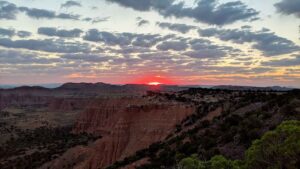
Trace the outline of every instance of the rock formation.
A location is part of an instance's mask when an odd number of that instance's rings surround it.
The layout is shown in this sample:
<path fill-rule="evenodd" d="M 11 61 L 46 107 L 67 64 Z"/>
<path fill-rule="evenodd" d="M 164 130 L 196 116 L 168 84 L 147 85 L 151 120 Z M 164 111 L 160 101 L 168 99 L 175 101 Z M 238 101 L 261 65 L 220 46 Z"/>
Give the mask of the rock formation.
<path fill-rule="evenodd" d="M 100 135 L 103 137 L 85 148 L 81 147 L 74 148 L 66 153 L 61 157 L 42 167 L 59 168 L 63 166 L 68 166 L 90 169 L 104 168 L 117 160 L 120 160 L 128 156 L 133 154 L 138 150 L 148 147 L 152 143 L 162 140 L 173 131 L 175 125 L 189 115 L 194 112 L 194 106 L 188 105 L 172 101 L 154 101 L 147 98 L 121 98 L 117 99 L 98 99 L 90 103 L 85 111 L 81 113 L 74 128 L 75 133 L 87 132 L 96 135 Z"/>

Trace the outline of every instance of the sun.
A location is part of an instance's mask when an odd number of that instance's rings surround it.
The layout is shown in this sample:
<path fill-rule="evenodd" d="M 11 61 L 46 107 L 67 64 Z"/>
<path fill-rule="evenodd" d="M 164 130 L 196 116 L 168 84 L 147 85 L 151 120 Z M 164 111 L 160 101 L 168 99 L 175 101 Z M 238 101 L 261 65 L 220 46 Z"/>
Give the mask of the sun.
<path fill-rule="evenodd" d="M 157 85 L 161 85 L 163 83 L 157 82 L 149 82 L 148 85 L 157 86 Z"/>

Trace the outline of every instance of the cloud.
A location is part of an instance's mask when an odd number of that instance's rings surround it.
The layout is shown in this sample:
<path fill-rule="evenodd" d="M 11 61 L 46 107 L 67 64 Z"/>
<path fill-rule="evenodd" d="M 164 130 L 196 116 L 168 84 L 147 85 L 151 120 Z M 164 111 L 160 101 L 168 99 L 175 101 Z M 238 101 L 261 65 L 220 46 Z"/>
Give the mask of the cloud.
<path fill-rule="evenodd" d="M 86 52 L 90 52 L 91 48 L 88 44 L 84 43 L 74 42 L 68 42 L 60 39 L 58 40 L 49 39 L 39 40 L 30 39 L 28 40 L 13 40 L 6 38 L 1 38 L 0 41 L 0 46 L 1 46 L 9 48 L 19 48 L 33 50 L 50 52 L 57 53 L 73 53 Z"/>
<path fill-rule="evenodd" d="M 124 33 L 113 33 L 104 31 L 100 31 L 96 29 L 89 29 L 91 30 L 87 31 L 83 38 L 85 40 L 95 42 L 101 42 L 107 45 L 111 45 L 113 46 L 117 45 L 122 46 L 126 46 L 130 45 L 144 47 L 149 47 L 153 46 L 162 40 L 165 40 L 172 37 L 170 36 L 163 36 L 163 37 L 157 34 L 144 34 Z"/>
<path fill-rule="evenodd" d="M 265 56 L 274 56 L 278 55 L 291 53 L 300 50 L 300 47 L 295 44 L 291 41 L 285 38 L 277 36 L 275 33 L 271 32 L 267 29 L 264 29 L 260 31 L 254 31 L 254 32 L 249 29 L 245 29 L 241 30 L 237 29 L 225 29 L 209 28 L 207 29 L 199 29 L 198 33 L 199 31 L 200 36 L 207 37 L 216 37 L 224 41 L 232 41 L 232 42 L 241 44 L 246 43 L 253 43 L 252 47 L 259 50 L 263 52 Z"/>
<path fill-rule="evenodd" d="M 79 20 L 80 16 L 81 15 L 77 15 L 65 13 L 61 13 L 57 14 L 54 18 L 63 19 L 75 20 Z M 50 17 L 49 19 L 51 19 Z"/>
<path fill-rule="evenodd" d="M 132 0 L 107 0 L 108 2 L 112 2 L 117 3 L 122 6 L 134 9 L 140 11 L 147 11 L 154 10 L 160 13 L 163 17 L 189 18 L 193 19 L 197 21 L 213 25 L 225 25 L 233 23 L 237 21 L 243 20 L 247 20 L 252 21 L 258 19 L 259 12 L 252 8 L 248 8 L 245 4 L 239 1 L 229 2 L 221 4 L 217 3 L 217 0 L 199 0 L 195 7 L 185 7 L 185 3 L 182 1 L 178 3 L 175 3 L 175 0 L 142 0 L 138 1 Z"/>
<path fill-rule="evenodd" d="M 182 51 L 187 49 L 188 47 L 187 43 L 184 41 L 167 41 L 163 42 L 155 47 L 157 47 L 157 49 L 164 51 L 171 50 L 178 51 Z"/>
<path fill-rule="evenodd" d="M 202 39 L 198 39 L 186 38 L 178 37 L 174 35 L 169 35 L 163 36 L 156 34 L 145 34 L 123 33 L 115 33 L 99 31 L 96 29 L 90 29 L 83 37 L 84 40 L 95 42 L 100 42 L 109 47 L 104 50 L 108 53 L 113 53 L 119 55 L 125 56 L 129 55 L 133 53 L 142 53 L 147 54 L 151 53 L 155 55 L 162 51 L 174 51 L 185 52 L 182 54 L 193 58 L 204 58 L 217 59 L 229 55 L 233 57 L 239 54 L 242 54 L 242 51 L 231 47 L 217 45 L 208 40 Z M 109 48 L 113 46 L 119 46 L 122 48 L 120 50 Z M 148 49 L 154 46 L 157 50 Z"/>
<path fill-rule="evenodd" d="M 101 22 L 105 22 L 109 20 L 111 18 L 109 17 L 95 17 L 97 18 L 85 17 L 87 18 L 83 18 L 82 21 L 91 22 L 93 24 Z"/>
<path fill-rule="evenodd" d="M 140 1 L 132 0 L 107 0 L 108 2 L 112 2 L 117 3 L 122 6 L 132 8 L 139 11 L 148 11 L 152 8 L 156 10 L 157 9 L 161 9 L 166 8 L 172 4 L 174 0 L 163 0 L 165 1 L 157 0 L 138 0 Z"/>
<path fill-rule="evenodd" d="M 131 43 L 132 37 L 130 33 L 126 34 L 116 34 L 108 32 L 102 31 L 104 32 L 100 32 L 96 29 L 91 29 L 85 34 L 84 39 L 85 40 L 96 42 L 104 42 L 105 44 L 112 45 L 120 45 L 120 46 L 124 45 L 128 45 Z"/>
<path fill-rule="evenodd" d="M 66 55 L 62 55 L 61 58 L 69 60 L 77 60 L 84 61 L 93 62 L 97 62 L 108 61 L 109 59 L 109 57 L 101 55 L 102 54 L 64 54 Z"/>
<path fill-rule="evenodd" d="M 6 1 L 0 1 L 0 19 L 14 20 L 16 19 L 16 15 L 20 12 L 25 12 L 27 16 L 36 19 L 40 19 L 44 18 L 49 19 L 63 19 L 78 20 L 80 17 L 80 15 L 76 15 L 65 13 L 57 13 L 53 11 L 42 9 L 33 8 L 23 7 L 18 7 L 14 4 Z"/>
<path fill-rule="evenodd" d="M 111 53 L 120 53 L 124 55 L 135 53 L 144 53 L 153 52 L 152 50 L 146 47 L 132 46 L 125 46 L 120 49 L 108 49 L 107 51 Z"/>
<path fill-rule="evenodd" d="M 138 17 L 136 18 L 137 22 L 137 24 L 140 28 L 141 27 L 145 25 L 150 24 L 150 22 L 149 21 L 144 19 L 140 17 Z"/>
<path fill-rule="evenodd" d="M 18 30 L 17 35 L 22 38 L 28 37 L 32 35 L 32 33 L 27 31 L 19 31 Z"/>
<path fill-rule="evenodd" d="M 295 56 L 294 58 L 288 58 L 284 59 L 274 60 L 263 62 L 262 63 L 263 66 L 281 67 L 297 66 L 300 66 L 300 55 L 297 55 L 299 56 Z"/>
<path fill-rule="evenodd" d="M 133 40 L 132 39 L 132 44 L 133 46 L 146 47 L 151 47 L 155 45 L 161 41 L 165 41 L 174 37 L 173 35 L 169 35 L 163 36 L 156 34 L 136 34 Z"/>
<path fill-rule="evenodd" d="M 11 29 L 0 28 L 0 37 L 11 37 L 15 35 L 15 30 Z"/>
<path fill-rule="evenodd" d="M 59 13 L 57 14 L 53 11 L 52 11 L 41 9 L 34 8 L 20 7 L 19 10 L 26 13 L 29 17 L 36 19 L 46 18 L 49 19 L 56 19 L 54 18 L 63 19 L 78 20 L 80 17 L 80 15 L 76 15 L 64 13 Z"/>
<path fill-rule="evenodd" d="M 42 9 L 31 8 L 23 7 L 18 8 L 21 10 L 19 11 L 26 12 L 26 14 L 30 17 L 37 19 L 44 18 L 55 18 L 56 16 L 56 15 L 54 11 L 50 11 Z"/>
<path fill-rule="evenodd" d="M 164 22 L 157 22 L 157 24 L 160 28 L 164 29 L 168 29 L 170 30 L 179 32 L 184 34 L 187 33 L 193 29 L 196 29 L 197 27 L 189 25 L 183 24 L 175 24 Z"/>
<path fill-rule="evenodd" d="M 79 29 L 75 29 L 69 30 L 59 29 L 52 27 L 42 27 L 38 28 L 38 33 L 44 35 L 50 36 L 65 37 L 80 37 L 80 36 L 83 31 Z"/>
<path fill-rule="evenodd" d="M 193 58 L 218 58 L 223 57 L 227 54 L 224 52 L 219 50 L 209 49 L 201 49 L 203 50 L 189 51 L 184 53 L 184 54 Z"/>
<path fill-rule="evenodd" d="M 283 14 L 290 15 L 292 14 L 298 16 L 296 17 L 300 18 L 300 1 L 298 0 L 281 0 L 281 1 L 275 4 L 274 6 L 276 7 L 277 11 Z"/>
<path fill-rule="evenodd" d="M 24 52 L 13 50 L 6 50 L 0 49 L 0 63 L 3 64 L 42 64 L 49 64 L 57 62 L 60 62 L 60 59 L 53 58 L 39 57 L 37 53 L 29 52 Z"/>
<path fill-rule="evenodd" d="M 151 23 L 147 20 L 141 19 L 143 20 L 139 20 L 137 23 L 137 25 L 140 27 L 148 24 Z"/>
<path fill-rule="evenodd" d="M 242 52 L 238 49 L 235 49 L 231 47 L 215 45 L 211 41 L 203 39 L 193 39 L 189 41 L 189 45 L 190 44 L 192 50 L 190 51 L 184 52 L 183 54 L 193 58 L 201 58 L 218 59 L 222 57 L 224 57 L 228 54 L 232 56 L 233 56 L 237 53 L 241 53 Z"/>
<path fill-rule="evenodd" d="M 64 2 L 66 3 L 61 4 L 61 8 L 65 8 L 76 7 L 81 7 L 82 6 L 81 3 L 80 3 L 76 1 L 69 0 L 69 1 Z"/>
<path fill-rule="evenodd" d="M 31 33 L 26 31 L 19 31 L 15 32 L 17 31 L 13 29 L 10 29 L 0 28 L 0 37 L 12 37 L 17 35 L 18 36 L 22 38 L 31 36 Z"/>
<path fill-rule="evenodd" d="M 10 3 L 6 1 L 0 1 L 0 19 L 4 19 L 11 20 L 16 19 L 16 15 L 19 11 L 16 5 L 12 3 Z"/>

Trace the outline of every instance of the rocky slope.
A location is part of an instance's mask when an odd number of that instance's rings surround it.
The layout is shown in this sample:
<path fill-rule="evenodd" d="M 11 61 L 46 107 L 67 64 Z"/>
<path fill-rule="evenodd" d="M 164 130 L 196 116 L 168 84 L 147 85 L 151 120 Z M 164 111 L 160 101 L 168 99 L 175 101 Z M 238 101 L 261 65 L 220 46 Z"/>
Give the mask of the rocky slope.
<path fill-rule="evenodd" d="M 92 169 L 103 168 L 134 153 L 138 150 L 148 147 L 152 143 L 162 140 L 168 136 L 174 129 L 176 124 L 195 111 L 194 106 L 177 102 L 165 100 L 152 100 L 148 98 L 122 98 L 118 99 L 98 99 L 89 104 L 87 109 L 79 117 L 74 129 L 75 133 L 87 132 L 96 135 L 101 135 L 103 139 L 100 139 L 88 147 L 77 147 L 67 152 L 63 156 L 56 160 L 42 167 L 45 168 L 52 166 L 49 168 L 60 168 L 63 166 L 72 166 L 72 168 L 88 168 Z"/>
<path fill-rule="evenodd" d="M 286 93 L 270 92 L 255 92 L 249 91 L 245 92 L 212 90 L 201 90 L 190 90 L 181 92 L 181 96 L 192 96 L 196 97 L 203 94 L 207 96 L 212 94 L 219 98 L 226 96 L 218 102 L 212 103 L 195 104 L 199 105 L 196 109 L 195 114 L 193 114 L 176 126 L 177 130 L 164 140 L 151 145 L 146 149 L 141 150 L 121 161 L 116 162 L 106 169 L 111 169 L 126 168 L 135 164 L 139 164 L 135 169 L 154 169 L 178 168 L 177 165 L 183 158 L 195 155 L 202 161 L 207 161 L 214 157 L 222 155 L 231 160 L 243 160 L 246 150 L 250 147 L 254 140 L 258 139 L 265 133 L 275 128 L 284 121 L 289 120 L 300 120 L 300 90 L 294 90 Z M 267 149 L 273 153 L 269 157 L 274 159 L 274 155 L 283 155 L 278 153 L 272 149 Z M 288 156 L 297 160 L 297 155 Z M 278 143 L 271 143 L 272 146 Z M 220 169 L 225 167 L 216 167 Z M 216 111 L 209 111 L 214 109 Z M 222 108 L 219 108 L 220 104 Z"/>

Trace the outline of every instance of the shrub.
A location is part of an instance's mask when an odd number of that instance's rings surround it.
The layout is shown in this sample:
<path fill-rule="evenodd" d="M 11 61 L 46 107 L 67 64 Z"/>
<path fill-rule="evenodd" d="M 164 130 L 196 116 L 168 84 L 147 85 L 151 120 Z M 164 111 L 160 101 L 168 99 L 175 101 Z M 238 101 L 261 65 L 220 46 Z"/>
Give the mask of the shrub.
<path fill-rule="evenodd" d="M 205 169 L 205 165 L 204 162 L 203 162 L 199 160 L 198 161 L 197 155 L 193 155 L 190 157 L 188 157 L 181 160 L 179 164 L 179 169 Z"/>
<path fill-rule="evenodd" d="M 277 127 L 274 131 L 270 131 L 264 134 L 262 138 L 255 141 L 251 147 L 247 150 L 246 155 L 246 168 L 251 169 L 263 168 L 270 169 L 284 168 L 293 169 L 297 169 L 297 167 L 300 163 L 299 155 L 300 155 L 300 121 L 286 121 Z"/>

